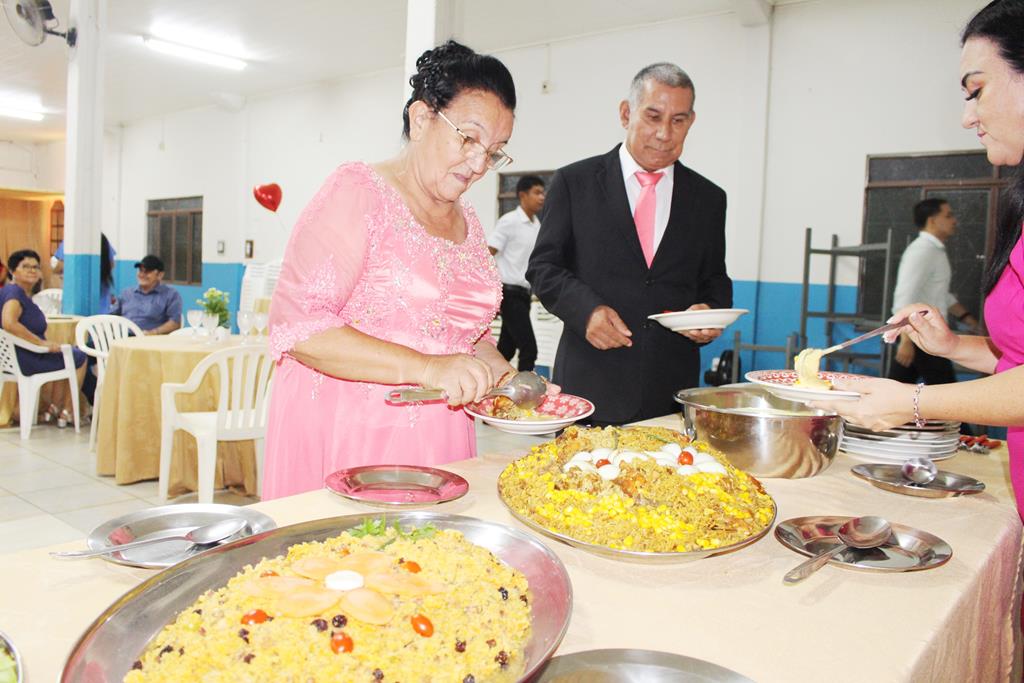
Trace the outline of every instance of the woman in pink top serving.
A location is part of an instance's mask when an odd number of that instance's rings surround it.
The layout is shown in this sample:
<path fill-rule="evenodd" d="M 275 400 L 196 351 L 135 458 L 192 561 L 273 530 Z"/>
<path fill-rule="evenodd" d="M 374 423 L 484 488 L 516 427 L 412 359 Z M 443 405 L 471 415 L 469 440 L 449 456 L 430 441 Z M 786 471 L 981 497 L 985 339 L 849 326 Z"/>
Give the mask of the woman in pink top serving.
<path fill-rule="evenodd" d="M 502 151 L 511 136 L 516 98 L 512 76 L 500 61 L 451 42 L 424 53 L 417 61 L 417 72 L 410 80 L 413 91 L 403 114 L 406 144 L 397 157 L 377 164 L 349 163 L 336 169 L 300 215 L 290 239 L 270 310 L 270 348 L 276 363 L 266 441 L 263 495 L 264 500 L 321 488 L 327 475 L 340 468 L 372 464 L 437 464 L 476 456 L 474 425 L 459 407 L 480 399 L 511 367 L 497 351 L 488 329 L 501 298 L 501 283 L 478 218 L 461 196 L 490 169 L 500 168 L 512 160 Z M 407 405 L 388 405 L 386 395 L 396 385 L 420 385 L 444 389 L 449 401 Z"/>
<path fill-rule="evenodd" d="M 861 399 L 854 402 L 816 402 L 815 406 L 833 409 L 854 423 L 877 430 L 920 419 L 952 419 L 1007 427 L 1011 477 L 1019 511 L 1024 513 L 1024 402 L 1020 398 L 1024 383 L 1024 247 L 1021 237 L 1024 218 L 1024 175 L 1020 166 L 1024 155 L 1024 0 L 995 0 L 982 9 L 963 30 L 960 78 L 966 101 L 962 123 L 965 128 L 975 128 L 991 164 L 1019 167 L 1002 210 L 995 246 L 985 277 L 985 320 L 990 336 L 959 336 L 950 331 L 941 311 L 921 304 L 910 305 L 892 315 L 891 322 L 909 317 L 909 335 L 921 349 L 991 376 L 969 382 L 941 385 L 907 385 L 879 378 L 851 382 L 836 382 L 835 388 L 860 391 Z M 890 342 L 899 334 L 887 335 Z"/>

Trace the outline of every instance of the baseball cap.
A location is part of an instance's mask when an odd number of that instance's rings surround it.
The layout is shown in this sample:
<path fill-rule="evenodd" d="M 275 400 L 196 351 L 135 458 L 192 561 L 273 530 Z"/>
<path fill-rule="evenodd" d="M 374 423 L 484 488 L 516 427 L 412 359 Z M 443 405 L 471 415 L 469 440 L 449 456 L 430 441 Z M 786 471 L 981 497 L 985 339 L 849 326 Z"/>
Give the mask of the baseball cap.
<path fill-rule="evenodd" d="M 142 268 L 148 271 L 154 270 L 163 272 L 165 269 L 163 261 L 158 257 L 154 255 L 147 255 L 133 265 L 136 268 Z"/>

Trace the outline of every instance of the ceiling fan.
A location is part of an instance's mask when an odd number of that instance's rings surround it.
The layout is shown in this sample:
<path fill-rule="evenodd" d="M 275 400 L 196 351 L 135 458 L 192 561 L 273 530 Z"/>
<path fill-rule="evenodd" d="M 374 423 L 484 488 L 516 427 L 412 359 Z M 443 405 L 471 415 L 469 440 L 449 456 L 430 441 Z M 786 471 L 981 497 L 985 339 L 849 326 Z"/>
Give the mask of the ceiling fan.
<path fill-rule="evenodd" d="M 77 31 L 73 26 L 67 32 L 60 32 L 55 29 L 60 25 L 55 16 L 51 4 L 48 0 L 0 0 L 3 5 L 4 13 L 14 32 L 22 41 L 31 46 L 35 46 L 44 42 L 47 34 L 63 37 L 71 48 L 76 45 Z"/>

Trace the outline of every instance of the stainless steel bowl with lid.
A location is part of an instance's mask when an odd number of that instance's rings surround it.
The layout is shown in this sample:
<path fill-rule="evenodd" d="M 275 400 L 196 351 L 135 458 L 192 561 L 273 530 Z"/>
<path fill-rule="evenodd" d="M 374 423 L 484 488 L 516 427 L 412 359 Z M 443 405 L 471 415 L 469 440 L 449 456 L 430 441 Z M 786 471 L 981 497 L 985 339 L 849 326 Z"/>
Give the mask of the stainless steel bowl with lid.
<path fill-rule="evenodd" d="M 835 457 L 841 429 L 841 417 L 831 412 L 810 408 L 803 403 L 779 398 L 764 388 L 751 384 L 734 384 L 718 387 L 708 387 L 679 390 L 674 399 L 681 404 L 685 433 L 692 438 L 706 442 L 726 455 L 733 465 L 756 476 L 768 478 L 801 478 L 813 476 L 828 467 Z"/>

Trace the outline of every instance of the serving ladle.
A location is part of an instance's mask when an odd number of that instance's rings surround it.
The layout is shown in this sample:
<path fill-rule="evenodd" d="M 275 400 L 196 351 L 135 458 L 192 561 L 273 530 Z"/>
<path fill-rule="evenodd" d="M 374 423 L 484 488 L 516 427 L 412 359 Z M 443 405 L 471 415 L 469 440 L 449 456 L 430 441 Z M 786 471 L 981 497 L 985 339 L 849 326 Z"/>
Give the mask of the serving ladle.
<path fill-rule="evenodd" d="M 508 398 L 520 408 L 529 409 L 536 408 L 543 400 L 547 391 L 547 385 L 544 379 L 532 371 L 519 371 L 506 384 L 491 389 L 484 397 L 504 396 Z M 388 393 L 388 403 L 401 403 L 436 400 L 448 398 L 442 389 L 420 388 L 401 389 L 392 391 Z"/>
<path fill-rule="evenodd" d="M 787 573 L 784 577 L 784 583 L 789 584 L 799 583 L 823 566 L 833 557 L 849 547 L 854 548 L 866 549 L 878 547 L 888 541 L 892 534 L 891 526 L 885 519 L 875 516 L 853 517 L 838 528 L 836 534 L 840 541 L 838 545 L 805 561 Z"/>
<path fill-rule="evenodd" d="M 904 478 L 918 485 L 924 486 L 932 482 L 935 478 L 937 474 L 937 468 L 934 462 L 928 458 L 918 456 L 907 459 L 901 466 L 901 473 Z"/>
<path fill-rule="evenodd" d="M 247 524 L 247 520 L 243 518 L 231 518 L 194 528 L 188 532 L 180 535 L 149 538 L 105 548 L 82 551 L 73 551 L 51 552 L 50 556 L 61 559 L 77 559 L 93 557 L 137 548 L 171 540 L 185 540 L 195 545 L 212 544 L 229 537 L 242 530 Z"/>

